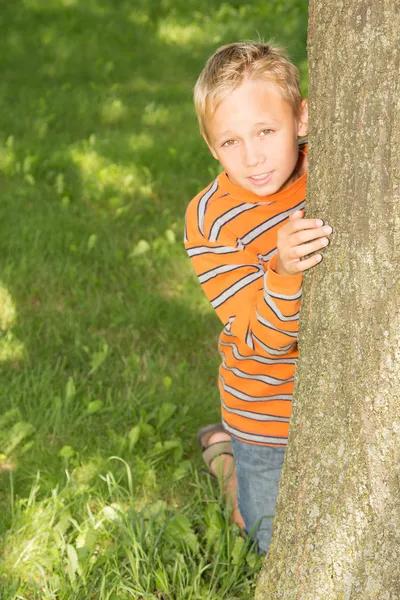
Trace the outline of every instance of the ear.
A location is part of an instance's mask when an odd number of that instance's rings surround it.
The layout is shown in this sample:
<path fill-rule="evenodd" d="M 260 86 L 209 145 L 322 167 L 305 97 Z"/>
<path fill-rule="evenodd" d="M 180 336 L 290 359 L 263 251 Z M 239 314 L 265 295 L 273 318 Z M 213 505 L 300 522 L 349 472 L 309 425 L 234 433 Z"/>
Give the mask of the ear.
<path fill-rule="evenodd" d="M 297 126 L 297 135 L 300 137 L 307 135 L 308 127 L 308 103 L 307 99 L 303 99 L 301 103 L 301 108 Z"/>
<path fill-rule="evenodd" d="M 217 154 L 216 153 L 214 149 L 211 145 L 205 133 L 202 133 L 202 136 L 208 147 L 210 151 L 210 152 L 214 158 L 214 159 L 218 160 Z"/>

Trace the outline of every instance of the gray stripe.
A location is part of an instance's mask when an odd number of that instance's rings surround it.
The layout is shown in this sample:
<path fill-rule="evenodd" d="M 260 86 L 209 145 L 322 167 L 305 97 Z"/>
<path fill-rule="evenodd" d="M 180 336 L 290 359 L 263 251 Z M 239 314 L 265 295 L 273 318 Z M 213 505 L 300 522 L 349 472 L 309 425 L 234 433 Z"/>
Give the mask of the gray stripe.
<path fill-rule="evenodd" d="M 277 252 L 277 248 L 275 248 L 266 254 L 258 254 L 258 258 L 263 260 L 265 262 L 269 261 Z"/>
<path fill-rule="evenodd" d="M 279 356 L 287 354 L 291 349 L 295 346 L 296 342 L 293 343 L 283 347 L 279 350 L 270 347 L 263 342 L 253 334 L 253 339 L 254 339 L 258 342 L 261 347 L 269 354 L 275 356 Z"/>
<path fill-rule="evenodd" d="M 231 316 L 228 321 L 225 325 L 224 331 L 225 330 L 228 336 L 233 334 L 227 333 L 231 331 L 232 324 L 234 321 L 236 317 L 237 316 Z"/>
<path fill-rule="evenodd" d="M 187 250 L 187 254 L 191 257 L 203 254 L 211 253 L 218 254 L 225 254 L 234 253 L 240 251 L 236 248 L 234 248 L 227 246 L 221 246 L 213 248 L 206 246 L 197 246 L 199 247 L 192 248 Z"/>
<path fill-rule="evenodd" d="M 269 297 L 268 292 L 269 291 L 265 290 L 264 295 L 264 300 L 265 302 L 280 321 L 287 322 L 295 321 L 298 320 L 299 316 L 299 311 L 298 311 L 293 315 L 285 316 L 279 309 L 273 300 Z"/>
<path fill-rule="evenodd" d="M 256 238 L 267 231 L 283 221 L 289 217 L 292 212 L 295 212 L 295 210 L 301 210 L 305 205 L 304 201 L 300 203 L 296 207 L 278 214 L 264 222 L 259 225 L 244 236 L 241 237 L 241 241 L 246 245 L 250 243 Z"/>
<path fill-rule="evenodd" d="M 267 422 L 283 422 L 290 423 L 290 417 L 280 417 L 259 413 L 243 410 L 229 408 L 225 403 L 221 400 L 222 407 L 228 412 L 240 416 L 254 420 L 258 421 Z"/>
<path fill-rule="evenodd" d="M 206 207 L 209 200 L 218 188 L 218 181 L 217 178 L 209 189 L 202 197 L 199 202 L 198 207 L 198 223 L 199 229 L 202 235 L 204 235 L 204 223 Z"/>
<path fill-rule="evenodd" d="M 242 379 L 254 381 L 259 381 L 263 383 L 268 384 L 272 386 L 277 386 L 286 384 L 294 381 L 294 377 L 287 379 L 282 380 L 266 375 L 255 375 L 244 372 L 234 367 L 228 367 L 224 361 L 221 365 L 221 367 L 237 376 Z"/>
<path fill-rule="evenodd" d="M 221 375 L 219 375 L 224 390 L 229 393 L 233 396 L 240 400 L 248 402 L 266 402 L 279 400 L 288 401 L 292 400 L 292 394 L 277 394 L 270 396 L 266 396 L 254 397 L 247 394 L 228 385 L 225 381 Z"/>
<path fill-rule="evenodd" d="M 263 357 L 259 355 L 246 356 L 241 354 L 240 353 L 237 347 L 234 343 L 227 343 L 219 341 L 220 346 L 227 346 L 232 348 L 234 357 L 238 360 L 250 360 L 269 365 L 284 364 L 290 364 L 294 365 L 298 362 L 296 358 L 289 359 L 269 358 Z M 223 332 L 229 335 L 234 335 L 228 332 Z"/>
<path fill-rule="evenodd" d="M 251 283 L 262 277 L 264 273 L 261 269 L 260 271 L 250 274 L 234 284 L 213 300 L 210 302 L 214 309 L 215 309 L 221 305 L 231 297 Z"/>
<path fill-rule="evenodd" d="M 219 233 L 224 224 L 235 218 L 241 214 L 256 207 L 256 205 L 254 204 L 245 203 L 234 208 L 217 218 L 213 224 L 211 228 L 209 239 L 213 242 L 217 240 Z"/>
<path fill-rule="evenodd" d="M 241 237 L 241 240 L 244 245 L 248 245 L 250 243 L 259 236 L 272 228 L 286 219 L 287 219 L 290 213 L 289 211 L 285 211 L 285 212 L 278 214 L 257 226 L 245 235 Z"/>
<path fill-rule="evenodd" d="M 302 294 L 302 288 L 295 294 L 290 296 L 276 293 L 269 290 L 267 286 L 267 277 L 266 279 L 266 285 L 268 293 L 269 296 L 273 298 L 290 301 L 297 300 L 301 298 Z"/>
<path fill-rule="evenodd" d="M 230 433 L 241 439 L 243 439 L 247 441 L 251 441 L 269 444 L 274 444 L 283 446 L 287 446 L 287 438 L 280 438 L 276 437 L 264 436 L 242 432 L 228 425 L 223 418 L 222 421 L 224 428 Z"/>
<path fill-rule="evenodd" d="M 226 325 L 222 333 L 226 334 L 227 336 L 236 337 L 238 337 L 233 334 L 232 332 L 231 334 L 230 328 L 228 329 Z M 229 324 L 230 326 L 230 323 Z"/>
<path fill-rule="evenodd" d="M 276 327 L 271 323 L 260 315 L 256 308 L 256 315 L 259 322 L 263 325 L 279 333 L 286 335 L 295 339 L 299 338 L 298 337 L 298 333 L 297 332 L 293 332 L 280 329 Z"/>
<path fill-rule="evenodd" d="M 253 267 L 260 270 L 260 265 L 256 264 L 251 265 L 245 264 L 238 265 L 234 264 L 232 265 L 223 265 L 215 268 L 202 274 L 198 277 L 200 282 L 200 283 L 204 283 L 220 274 L 225 273 L 247 267 Z"/>

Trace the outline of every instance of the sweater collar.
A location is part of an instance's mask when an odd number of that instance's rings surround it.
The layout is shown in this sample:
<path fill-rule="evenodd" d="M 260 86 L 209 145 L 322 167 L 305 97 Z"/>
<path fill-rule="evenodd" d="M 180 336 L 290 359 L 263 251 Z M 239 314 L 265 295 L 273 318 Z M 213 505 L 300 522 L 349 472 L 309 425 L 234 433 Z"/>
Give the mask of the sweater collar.
<path fill-rule="evenodd" d="M 250 191 L 243 188 L 233 183 L 229 178 L 226 172 L 222 172 L 218 177 L 221 189 L 225 195 L 228 193 L 234 197 L 249 203 L 253 203 L 268 204 L 282 201 L 291 196 L 296 194 L 300 188 L 305 187 L 307 182 L 307 171 L 289 186 L 281 191 L 267 196 L 259 196 Z"/>

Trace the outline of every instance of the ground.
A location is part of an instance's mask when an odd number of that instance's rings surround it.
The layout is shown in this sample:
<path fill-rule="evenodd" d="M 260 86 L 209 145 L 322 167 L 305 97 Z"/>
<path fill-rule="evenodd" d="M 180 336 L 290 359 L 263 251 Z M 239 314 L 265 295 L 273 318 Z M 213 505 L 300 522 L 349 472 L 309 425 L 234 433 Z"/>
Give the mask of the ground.
<path fill-rule="evenodd" d="M 218 171 L 199 136 L 190 93 L 205 59 L 218 45 L 239 39 L 272 38 L 286 45 L 301 71 L 306 93 L 306 8 L 303 2 L 220 2 L 216 0 L 136 0 L 16 0 L 0 10 L 0 190 L 1 194 L 0 363 L 0 479 L 1 599 L 99 599 L 226 600 L 251 598 L 259 562 L 224 513 L 218 489 L 203 473 L 194 434 L 201 424 L 218 420 L 216 343 L 220 325 L 201 292 L 182 247 L 185 205 Z"/>

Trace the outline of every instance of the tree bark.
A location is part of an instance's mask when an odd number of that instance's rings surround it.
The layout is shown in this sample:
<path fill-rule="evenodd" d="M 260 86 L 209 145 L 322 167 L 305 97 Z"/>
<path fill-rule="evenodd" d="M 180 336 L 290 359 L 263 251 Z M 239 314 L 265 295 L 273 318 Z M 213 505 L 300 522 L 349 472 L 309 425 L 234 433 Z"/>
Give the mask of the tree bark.
<path fill-rule="evenodd" d="M 309 18 L 310 114 L 310 164 L 306 216 L 322 217 L 334 230 L 323 262 L 305 276 L 300 324 L 300 357 L 297 370 L 289 443 L 281 482 L 272 543 L 257 586 L 256 600 L 400 600 L 400 153 L 400 0 L 311 0 Z"/>

